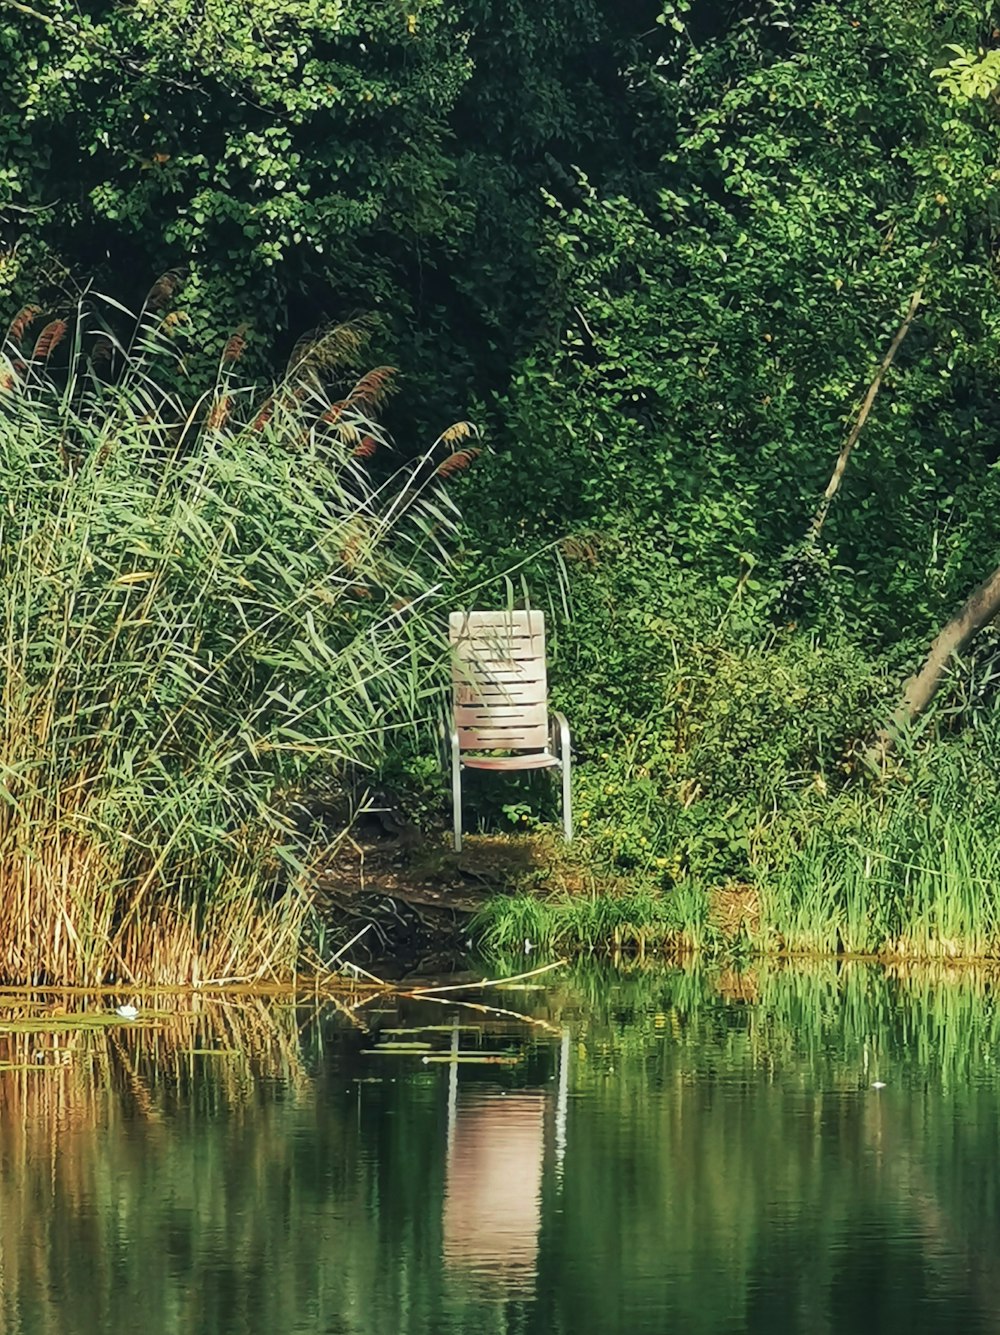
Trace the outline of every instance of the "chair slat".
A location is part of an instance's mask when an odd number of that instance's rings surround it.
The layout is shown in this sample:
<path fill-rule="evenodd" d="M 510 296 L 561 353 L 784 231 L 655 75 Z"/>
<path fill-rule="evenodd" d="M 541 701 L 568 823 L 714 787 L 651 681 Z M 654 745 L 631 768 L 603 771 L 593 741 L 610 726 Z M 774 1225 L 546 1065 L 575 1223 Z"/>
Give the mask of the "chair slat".
<path fill-rule="evenodd" d="M 544 634 L 544 613 L 538 610 L 530 611 L 512 609 L 508 611 L 476 611 L 451 613 L 449 617 L 449 627 L 451 632 L 460 634 L 467 630 L 478 630 L 488 627 L 512 628 L 518 633 Z"/>
<path fill-rule="evenodd" d="M 460 640 L 453 645 L 454 654 L 460 661 L 476 663 L 485 666 L 491 664 L 499 666 L 508 665 L 513 662 L 535 661 L 544 662 L 544 652 L 537 647 L 537 642 L 521 641 L 514 641 L 499 643 L 491 643 Z"/>
<path fill-rule="evenodd" d="M 542 630 L 513 629 L 509 626 L 482 626 L 474 630 L 463 630 L 453 637 L 453 643 L 469 643 L 469 645 L 507 645 L 507 643 L 524 642 L 528 645 L 537 645 L 542 639 Z"/>
<path fill-rule="evenodd" d="M 546 676 L 545 663 L 541 660 L 504 660 L 502 667 L 492 663 L 485 666 L 474 661 L 461 660 L 456 658 L 453 662 L 453 679 L 457 681 L 496 681 L 500 682 L 513 680 L 532 681 L 545 680 Z"/>
<path fill-rule="evenodd" d="M 539 769 L 557 766 L 561 763 L 556 756 L 546 752 L 531 751 L 502 756 L 481 756 L 467 755 L 463 760 L 464 768 L 511 772 L 521 770 Z"/>
<path fill-rule="evenodd" d="M 461 750 L 524 749 L 545 748 L 548 738 L 546 725 L 527 727 L 489 727 L 457 728 L 459 744 Z"/>
<path fill-rule="evenodd" d="M 545 681 L 482 681 L 474 683 L 455 682 L 455 701 L 457 706 L 468 706 L 482 703 L 487 706 L 510 704 L 529 704 L 544 703 L 547 695 Z"/>
<path fill-rule="evenodd" d="M 455 725 L 460 728 L 542 726 L 547 724 L 548 713 L 546 704 L 542 702 L 527 704 L 508 704 L 502 703 L 487 705 L 482 704 L 466 706 L 458 705 L 455 710 Z"/>

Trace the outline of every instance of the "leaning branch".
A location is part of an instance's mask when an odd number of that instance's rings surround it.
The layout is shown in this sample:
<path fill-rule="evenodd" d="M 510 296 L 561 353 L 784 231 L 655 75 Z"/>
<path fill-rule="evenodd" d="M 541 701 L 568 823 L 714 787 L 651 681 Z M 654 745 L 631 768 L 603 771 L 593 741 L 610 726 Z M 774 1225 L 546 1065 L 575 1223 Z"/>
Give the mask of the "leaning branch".
<path fill-rule="evenodd" d="M 915 721 L 926 709 L 936 694 L 950 660 L 962 652 L 980 629 L 1000 614 L 1000 566 L 969 595 L 959 610 L 943 628 L 932 643 L 921 668 L 905 684 L 902 699 L 893 717 L 895 728 L 901 728 Z"/>
<path fill-rule="evenodd" d="M 813 541 L 819 536 L 833 500 L 839 489 L 849 460 L 867 420 L 885 376 L 889 369 L 912 324 L 921 300 L 926 279 L 922 278 L 920 283 L 912 295 L 903 319 L 885 354 L 869 387 L 854 423 L 841 449 L 833 472 L 810 526 L 809 535 Z"/>
<path fill-rule="evenodd" d="M 475 982 L 469 982 L 443 986 L 420 987 L 413 989 L 410 995 L 423 998 L 432 994 L 489 987 L 497 987 L 515 982 L 519 982 L 551 971 L 566 964 L 567 959 L 561 959 L 554 962 L 524 973 L 496 979 L 486 979 Z"/>
<path fill-rule="evenodd" d="M 65 29 L 75 37 L 88 44 L 93 43 L 95 39 L 93 34 L 86 33 L 76 25 L 60 17 L 46 14 L 16 0 L 0 0 L 0 6 L 13 10 L 32 19 L 53 27 Z"/>
<path fill-rule="evenodd" d="M 130 75 L 136 77 L 150 77 L 150 69 L 123 55 L 114 45 L 104 41 L 98 32 L 89 30 L 55 15 L 46 14 L 18 0 L 0 0 L 0 8 L 14 11 L 57 30 L 62 30 L 85 46 L 94 48 L 119 64 Z M 201 92 L 200 86 L 157 73 L 156 78 L 163 84 L 188 92 Z M 255 106 L 236 89 L 228 89 L 247 104 Z"/>

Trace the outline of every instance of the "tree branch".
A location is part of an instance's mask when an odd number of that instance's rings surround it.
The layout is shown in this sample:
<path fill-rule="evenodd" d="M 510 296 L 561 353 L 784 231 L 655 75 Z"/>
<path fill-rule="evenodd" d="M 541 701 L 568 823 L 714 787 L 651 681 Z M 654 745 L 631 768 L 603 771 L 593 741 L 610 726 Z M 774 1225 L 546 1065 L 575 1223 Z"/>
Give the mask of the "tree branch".
<path fill-rule="evenodd" d="M 839 489 L 849 460 L 870 413 L 885 376 L 910 328 L 920 303 L 926 278 L 922 279 L 911 297 L 904 317 L 868 389 L 852 428 L 842 447 L 830 480 L 824 492 L 823 497 L 811 523 L 809 533 L 810 539 L 815 540 L 820 534 L 832 501 Z"/>
<path fill-rule="evenodd" d="M 939 688 L 945 670 L 951 658 L 961 653 L 978 631 L 1000 613 L 1000 566 L 969 595 L 961 608 L 943 628 L 933 642 L 919 671 L 906 681 L 902 700 L 894 716 L 894 722 L 898 727 L 913 722 L 928 706 Z"/>
<path fill-rule="evenodd" d="M 76 37 L 86 41 L 94 39 L 66 20 L 55 16 L 45 14 L 40 11 L 20 2 L 20 0 L 0 0 L 0 5 L 13 10 L 33 19 L 51 26 L 65 28 Z"/>

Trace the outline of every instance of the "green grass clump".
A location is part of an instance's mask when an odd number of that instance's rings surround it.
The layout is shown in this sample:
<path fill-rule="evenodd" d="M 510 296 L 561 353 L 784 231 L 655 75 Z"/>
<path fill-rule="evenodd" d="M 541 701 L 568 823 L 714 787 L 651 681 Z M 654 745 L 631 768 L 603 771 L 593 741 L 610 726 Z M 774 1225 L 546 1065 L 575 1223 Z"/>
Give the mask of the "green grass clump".
<path fill-rule="evenodd" d="M 621 895 L 535 897 L 529 894 L 497 897 L 488 902 L 472 923 L 472 930 L 485 952 L 498 957 L 522 954 L 526 945 L 545 954 L 603 951 L 610 946 L 644 953 L 648 950 L 691 946 L 695 923 L 687 920 L 673 898 L 638 889 Z"/>
<path fill-rule="evenodd" d="M 1000 953 L 1000 832 L 935 800 L 923 805 L 904 795 L 880 810 L 874 805 L 864 813 L 857 830 L 841 832 L 825 827 L 811 832 L 802 849 L 761 879 L 762 916 L 768 933 L 792 952 L 912 955 L 923 958 L 957 955 L 984 957 Z"/>

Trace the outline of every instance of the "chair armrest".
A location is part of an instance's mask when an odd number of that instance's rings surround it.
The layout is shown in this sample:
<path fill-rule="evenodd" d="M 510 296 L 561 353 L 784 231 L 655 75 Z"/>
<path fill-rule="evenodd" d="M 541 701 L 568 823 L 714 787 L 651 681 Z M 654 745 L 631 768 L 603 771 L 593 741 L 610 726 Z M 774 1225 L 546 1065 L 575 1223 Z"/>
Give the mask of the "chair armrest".
<path fill-rule="evenodd" d="M 571 752 L 571 734 L 566 716 L 560 711 L 550 711 L 550 730 L 553 740 L 553 749 L 562 762 L 567 760 Z M 555 746 L 555 738 L 558 738 L 558 747 Z"/>

